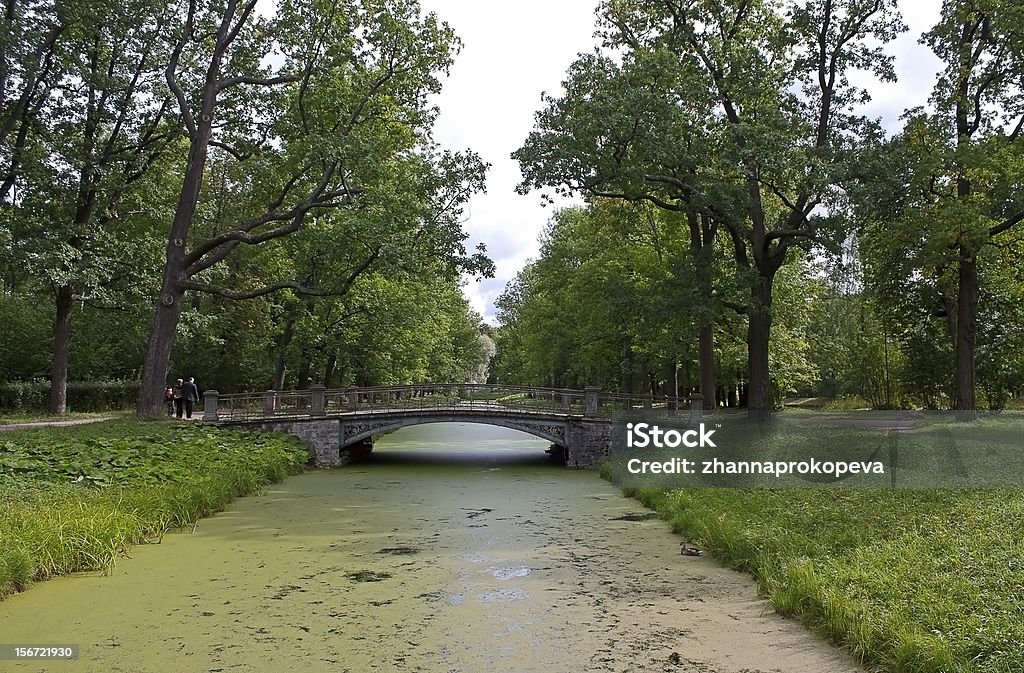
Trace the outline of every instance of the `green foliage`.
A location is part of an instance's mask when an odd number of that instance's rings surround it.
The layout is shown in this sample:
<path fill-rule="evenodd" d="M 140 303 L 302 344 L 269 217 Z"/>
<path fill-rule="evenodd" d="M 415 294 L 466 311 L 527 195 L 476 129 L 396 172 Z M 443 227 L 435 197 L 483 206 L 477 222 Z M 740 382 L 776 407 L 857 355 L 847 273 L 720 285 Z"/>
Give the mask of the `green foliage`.
<path fill-rule="evenodd" d="M 463 273 L 489 275 L 494 270 L 482 247 L 466 251 L 462 208 L 471 194 L 482 189 L 486 165 L 471 151 L 454 152 L 438 147 L 431 135 L 436 110 L 427 103 L 461 45 L 449 26 L 411 0 L 281 1 L 271 12 L 253 11 L 252 3 L 165 3 L 88 0 L 71 4 L 47 1 L 13 4 L 1 26 L 5 96 L 1 106 L 0 212 L 1 320 L 14 329 L 0 337 L 0 381 L 30 380 L 52 374 L 55 390 L 69 380 L 139 377 L 155 306 L 170 292 L 184 309 L 179 326 L 158 333 L 160 343 L 182 337 L 169 362 L 159 363 L 146 385 L 186 372 L 224 390 L 261 389 L 271 385 L 282 362 L 303 379 L 316 363 L 326 379 L 344 341 L 341 326 L 310 337 L 316 327 L 297 317 L 318 313 L 320 297 L 345 297 L 363 274 L 379 273 L 401 284 L 457 283 Z M 418 311 L 414 330 L 438 336 L 407 344 L 447 381 L 475 368 L 477 330 L 467 311 L 449 316 L 450 301 L 439 312 Z M 168 245 L 189 257 L 173 270 L 174 286 L 158 290 Z M 261 298 L 277 289 L 289 292 L 277 301 Z M 297 342 L 284 337 L 300 321 Z M 194 132 L 197 124 L 210 126 L 209 137 Z M 180 298 L 183 290 L 212 295 Z M 212 99 L 213 112 L 199 109 Z"/>
<path fill-rule="evenodd" d="M 51 352 L 45 345 L 50 341 L 52 326 L 51 308 L 49 303 L 32 297 L 10 294 L 0 294 L 0 324 L 4 325 L 0 332 L 0 381 L 25 380 L 43 376 L 48 372 Z"/>
<path fill-rule="evenodd" d="M 139 383 L 134 381 L 110 381 L 99 379 L 85 382 L 73 382 L 67 385 L 67 406 L 71 412 L 97 412 L 128 409 L 134 406 L 139 393 Z M 34 381 L 10 382 L 0 384 L 0 409 L 19 412 L 41 412 L 47 410 L 50 387 L 49 381 L 36 380 Z"/>
<path fill-rule="evenodd" d="M 698 299 L 693 264 L 688 252 L 688 230 L 674 216 L 643 206 L 624 205 L 609 201 L 597 201 L 586 209 L 562 210 L 554 216 L 542 242 L 540 258 L 526 267 L 496 302 L 502 327 L 498 334 L 495 376 L 504 381 L 570 387 L 596 385 L 611 389 L 650 389 L 652 379 L 662 389 L 675 366 L 695 356 L 694 346 L 699 322 L 716 311 Z"/>
<path fill-rule="evenodd" d="M 400 282 L 376 273 L 367 277 L 355 287 L 347 305 L 349 319 L 336 325 L 324 321 L 320 325 L 321 332 L 313 337 L 323 340 L 335 331 L 338 340 L 330 343 L 337 351 L 337 383 L 344 385 L 381 385 L 428 382 L 467 382 L 485 367 L 489 358 L 481 341 L 480 317 L 471 311 L 457 284 L 441 280 L 411 279 Z"/>
<path fill-rule="evenodd" d="M 681 12 L 671 4 L 610 0 L 599 5 L 598 19 L 605 50 L 581 56 L 569 69 L 562 97 L 546 97 L 534 130 L 515 154 L 525 177 L 519 189 L 543 188 L 652 203 L 663 209 L 713 221 L 728 230 L 737 279 L 747 283 L 748 348 L 751 408 L 766 411 L 780 392 L 807 380 L 810 368 L 788 348 L 771 348 L 774 282 L 782 266 L 815 245 L 834 249 L 851 225 L 844 215 L 845 185 L 855 172 L 859 153 L 880 140 L 879 126 L 860 112 L 869 94 L 851 83 L 850 72 L 866 71 L 883 80 L 893 80 L 892 60 L 881 48 L 903 29 L 894 0 L 872 3 L 811 0 L 781 8 L 770 2 L 691 3 Z M 776 342 L 795 346 L 793 334 L 782 334 Z"/>
<path fill-rule="evenodd" d="M 898 316 L 914 315 L 947 330 L 949 345 L 935 346 L 932 335 L 916 334 L 915 349 L 949 354 L 946 367 L 954 371 L 942 387 L 955 407 L 975 409 L 976 386 L 984 390 L 990 407 L 1002 407 L 1010 393 L 1006 368 L 989 366 L 985 353 L 1013 361 L 1001 346 L 1018 339 L 1005 331 L 1006 305 L 996 298 L 1011 295 L 1020 283 L 1008 277 L 1006 267 L 1019 279 L 1019 262 L 992 250 L 1019 245 L 1012 234 L 1024 219 L 1021 177 L 1024 173 L 1020 79 L 1024 69 L 1024 38 L 1019 1 L 1003 0 L 981 3 L 950 0 L 944 3 L 940 20 L 923 38 L 944 64 L 933 89 L 930 109 L 913 109 L 906 113 L 904 128 L 875 158 L 875 168 L 885 162 L 886 170 L 868 180 L 861 203 L 870 263 L 868 282 L 873 293 Z M 1009 332 L 1018 331 L 1019 320 L 1012 320 Z"/>
<path fill-rule="evenodd" d="M 1024 635 L 1015 595 L 1024 582 L 1019 536 L 1011 533 L 1024 510 L 1024 499 L 1014 491 L 820 491 L 715 489 L 661 492 L 648 490 L 631 493 L 671 522 L 674 529 L 734 567 L 754 573 L 762 590 L 781 613 L 794 616 L 839 643 L 865 663 L 891 671 L 994 673 L 1018 669 L 1023 665 Z"/>
<path fill-rule="evenodd" d="M 71 428 L 10 432 L 0 441 L 0 596 L 25 589 L 30 582 L 74 571 L 108 569 L 132 545 L 160 539 L 166 530 L 183 527 L 219 510 L 237 496 L 249 494 L 302 469 L 309 453 L 292 438 L 259 433 L 240 433 L 210 428 L 120 421 Z"/>

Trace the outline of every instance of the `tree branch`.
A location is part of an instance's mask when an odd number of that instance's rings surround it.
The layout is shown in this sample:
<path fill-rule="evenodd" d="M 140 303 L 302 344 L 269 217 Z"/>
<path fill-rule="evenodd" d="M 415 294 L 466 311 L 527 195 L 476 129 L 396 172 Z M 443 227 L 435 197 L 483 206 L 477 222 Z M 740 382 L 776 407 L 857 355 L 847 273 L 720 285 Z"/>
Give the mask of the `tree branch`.
<path fill-rule="evenodd" d="M 37 72 L 30 74 L 23 72 L 24 88 L 16 103 L 0 126 L 0 144 L 4 141 L 13 129 L 14 125 L 28 107 L 38 91 L 40 85 L 48 73 L 57 40 L 67 27 L 63 24 L 59 24 L 52 27 L 45 38 L 36 50 L 33 57 L 35 64 L 34 68 Z"/>
<path fill-rule="evenodd" d="M 1024 211 L 1019 211 L 999 224 L 989 229 L 989 236 L 992 237 L 996 236 L 1010 229 L 1024 220 Z"/>
<path fill-rule="evenodd" d="M 194 27 L 194 21 L 196 9 L 196 0 L 190 0 L 188 14 L 183 30 L 182 36 L 176 44 L 165 72 L 165 78 L 178 103 L 181 114 L 190 138 L 194 138 L 197 133 L 197 127 L 193 117 L 185 94 L 176 77 L 176 72 L 185 45 L 191 38 Z"/>
<path fill-rule="evenodd" d="M 1024 127 L 1024 115 L 1022 115 L 1016 126 L 1007 139 L 1008 143 L 1013 144 L 1020 136 L 1021 132 Z"/>
<path fill-rule="evenodd" d="M 337 296 L 336 292 L 307 287 L 296 281 L 284 281 L 247 291 L 234 290 L 192 280 L 178 281 L 178 286 L 182 291 L 189 290 L 222 297 L 234 300 L 246 300 L 260 297 L 287 289 L 291 289 L 300 296 Z"/>
<path fill-rule="evenodd" d="M 222 42 L 218 44 L 218 48 L 225 48 L 229 45 L 234 42 L 242 28 L 246 23 L 254 10 L 257 0 L 250 0 L 243 10 L 241 15 L 235 25 L 225 36 Z"/>
<path fill-rule="evenodd" d="M 350 196 L 354 194 L 342 191 L 324 194 L 322 199 L 301 204 L 284 213 L 268 213 L 245 223 L 236 230 L 225 232 L 203 242 L 187 255 L 184 263 L 187 276 L 192 276 L 211 267 L 224 259 L 241 244 L 256 245 L 287 236 L 301 229 L 309 212 L 315 209 L 338 207 L 345 204 L 334 200 L 341 196 Z M 289 222 L 253 235 L 252 230 L 260 226 L 281 221 Z"/>
<path fill-rule="evenodd" d="M 736 313 L 740 315 L 748 315 L 749 309 L 747 306 L 726 300 L 718 299 L 718 301 L 722 306 L 730 309 Z"/>
<path fill-rule="evenodd" d="M 803 238 L 814 239 L 814 233 L 806 230 L 796 229 L 792 229 L 788 230 L 773 230 L 766 233 L 765 238 L 766 243 L 776 239 L 797 238 Z"/>
<path fill-rule="evenodd" d="M 218 81 L 216 85 L 216 89 L 218 93 L 231 87 L 242 84 L 250 84 L 264 86 L 271 86 L 299 81 L 302 76 L 293 74 L 291 75 L 280 75 L 272 77 L 257 77 L 242 75 Z"/>
<path fill-rule="evenodd" d="M 244 153 L 223 142 L 211 139 L 208 144 L 211 146 L 216 147 L 224 150 L 234 157 L 237 161 L 242 162 L 254 155 L 252 151 L 246 152 Z"/>

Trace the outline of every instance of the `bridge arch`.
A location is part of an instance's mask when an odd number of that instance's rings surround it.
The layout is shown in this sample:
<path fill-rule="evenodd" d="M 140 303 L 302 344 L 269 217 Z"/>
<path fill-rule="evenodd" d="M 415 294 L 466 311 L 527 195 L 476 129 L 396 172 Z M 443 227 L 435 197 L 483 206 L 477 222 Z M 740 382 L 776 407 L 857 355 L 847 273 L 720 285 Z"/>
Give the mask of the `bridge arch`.
<path fill-rule="evenodd" d="M 552 418 L 520 418 L 507 416 L 472 414 L 451 414 L 437 415 L 420 413 L 386 418 L 376 418 L 343 420 L 340 430 L 340 449 L 365 441 L 375 435 L 392 431 L 405 427 L 430 423 L 467 423 L 508 428 L 540 438 L 562 447 L 566 447 L 568 440 L 568 425 L 566 421 Z"/>

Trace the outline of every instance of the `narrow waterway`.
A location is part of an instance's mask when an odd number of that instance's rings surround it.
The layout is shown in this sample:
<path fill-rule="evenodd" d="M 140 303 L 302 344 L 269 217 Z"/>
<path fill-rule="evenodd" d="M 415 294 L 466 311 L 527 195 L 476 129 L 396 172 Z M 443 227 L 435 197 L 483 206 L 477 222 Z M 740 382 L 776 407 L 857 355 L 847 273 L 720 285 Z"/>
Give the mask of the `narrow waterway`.
<path fill-rule="evenodd" d="M 438 424 L 407 428 L 379 440 L 371 463 L 305 474 L 233 504 L 228 511 L 201 522 L 194 532 L 168 535 L 161 544 L 137 548 L 108 575 L 87 574 L 45 582 L 0 603 L 0 643 L 81 644 L 79 660 L 28 663 L 0 661 L 0 671 L 249 672 L 314 672 L 415 671 L 446 673 L 629 671 L 832 673 L 860 671 L 848 658 L 797 625 L 772 613 L 747 576 L 720 568 L 712 559 L 680 556 L 678 539 L 658 520 L 592 473 L 548 466 L 543 443 L 513 431 L 483 426 Z"/>

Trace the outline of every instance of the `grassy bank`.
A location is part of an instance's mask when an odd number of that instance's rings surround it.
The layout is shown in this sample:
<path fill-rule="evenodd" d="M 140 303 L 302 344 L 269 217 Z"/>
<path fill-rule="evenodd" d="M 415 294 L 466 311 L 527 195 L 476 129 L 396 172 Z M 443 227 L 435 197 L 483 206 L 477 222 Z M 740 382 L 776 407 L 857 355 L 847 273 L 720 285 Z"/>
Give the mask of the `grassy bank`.
<path fill-rule="evenodd" d="M 275 434 L 231 432 L 199 425 L 121 420 L 87 425 L 17 431 L 0 434 L 0 597 L 25 588 L 30 582 L 76 571 L 108 569 L 133 544 L 158 541 L 167 530 L 191 525 L 200 518 L 220 510 L 235 497 L 250 494 L 301 470 L 309 454 L 296 440 Z"/>
<path fill-rule="evenodd" d="M 68 413 L 56 415 L 40 412 L 0 410 L 0 426 L 28 423 L 40 423 L 57 422 L 71 420 L 99 420 L 111 418 L 122 418 L 126 419 L 132 416 L 133 412 L 129 411 L 117 411 Z"/>
<path fill-rule="evenodd" d="M 753 573 L 764 593 L 781 613 L 792 616 L 844 646 L 865 663 L 892 672 L 997 672 L 1024 671 L 1024 544 L 1019 525 L 1024 516 L 1024 494 L 1017 491 L 857 491 L 704 489 L 667 491 L 638 490 L 627 493 L 662 514 L 679 533 L 696 542 L 733 567 Z"/>

